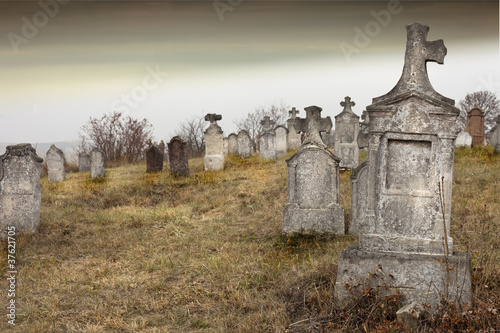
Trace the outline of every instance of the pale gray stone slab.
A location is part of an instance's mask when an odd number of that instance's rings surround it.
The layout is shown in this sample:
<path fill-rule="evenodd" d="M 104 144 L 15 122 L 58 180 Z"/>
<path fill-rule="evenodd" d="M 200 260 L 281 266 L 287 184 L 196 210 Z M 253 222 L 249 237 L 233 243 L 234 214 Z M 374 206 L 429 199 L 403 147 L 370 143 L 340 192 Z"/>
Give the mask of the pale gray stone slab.
<path fill-rule="evenodd" d="M 104 157 L 104 153 L 100 150 L 96 148 L 95 148 L 91 151 L 90 156 L 91 163 L 90 176 L 91 178 L 102 177 L 106 176 L 105 175 Z"/>
<path fill-rule="evenodd" d="M 223 131 L 217 123 L 217 121 L 222 119 L 222 115 L 212 114 L 208 114 L 205 116 L 205 120 L 210 122 L 209 127 L 205 130 L 204 134 L 205 142 L 205 159 L 204 157 L 205 170 L 222 170 L 224 167 L 225 158 L 224 157 L 224 144 Z"/>
<path fill-rule="evenodd" d="M 81 172 L 86 171 L 90 171 L 90 154 L 86 153 L 80 153 L 79 156 L 79 171 Z"/>
<path fill-rule="evenodd" d="M 48 177 L 49 181 L 54 182 L 59 182 L 65 180 L 64 155 L 63 151 L 55 146 L 56 145 L 51 145 L 50 149 L 47 151 L 46 156 L 47 165 L 48 173 Z"/>
<path fill-rule="evenodd" d="M 341 159 L 340 164 L 340 168 L 349 168 L 351 169 L 357 167 L 359 163 L 359 149 L 357 140 L 359 132 L 359 117 L 352 111 L 352 107 L 356 104 L 350 100 L 352 99 L 348 95 L 344 101 L 340 103 L 344 108 L 342 112 L 335 117 L 334 154 Z"/>

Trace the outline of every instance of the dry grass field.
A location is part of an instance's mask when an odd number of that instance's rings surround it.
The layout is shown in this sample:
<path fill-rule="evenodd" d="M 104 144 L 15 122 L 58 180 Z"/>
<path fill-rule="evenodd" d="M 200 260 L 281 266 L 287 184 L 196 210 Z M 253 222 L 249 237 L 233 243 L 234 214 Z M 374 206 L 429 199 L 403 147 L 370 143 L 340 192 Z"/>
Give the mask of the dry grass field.
<path fill-rule="evenodd" d="M 203 172 L 203 159 L 190 160 L 190 178 L 173 178 L 167 172 L 145 175 L 145 165 L 134 165 L 107 169 L 105 179 L 89 180 L 89 173 L 69 173 L 65 182 L 54 184 L 42 177 L 41 229 L 37 235 L 17 235 L 17 314 L 15 327 L 8 324 L 5 314 L 0 317 L 0 331 L 27 332 L 356 332 L 401 332 L 405 330 L 394 319 L 397 301 L 370 296 L 369 301 L 345 311 L 339 309 L 332 298 L 338 258 L 341 250 L 358 239 L 353 236 L 306 236 L 285 238 L 281 236 L 282 211 L 287 202 L 287 172 L 284 157 L 274 161 L 265 161 L 256 156 L 246 159 L 228 156 L 225 171 Z M 471 252 L 473 259 L 474 305 L 464 309 L 454 309 L 451 305 L 422 324 L 430 331 L 500 331 L 500 274 L 500 158 L 490 147 L 457 150 L 454 172 L 452 230 L 456 250 Z M 6 314 L 7 298 L 7 243 L 2 241 L 0 260 L 2 275 L 0 283 L 0 303 Z M 350 220 L 350 171 L 341 173 L 341 204 Z"/>

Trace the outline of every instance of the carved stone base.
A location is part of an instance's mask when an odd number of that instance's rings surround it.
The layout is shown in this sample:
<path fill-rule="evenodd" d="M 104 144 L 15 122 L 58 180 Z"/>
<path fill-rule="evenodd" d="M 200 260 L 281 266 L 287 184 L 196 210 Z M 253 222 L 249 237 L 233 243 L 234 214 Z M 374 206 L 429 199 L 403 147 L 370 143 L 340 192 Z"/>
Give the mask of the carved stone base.
<path fill-rule="evenodd" d="M 340 206 L 322 209 L 300 209 L 297 204 L 293 203 L 286 206 L 283 212 L 283 223 L 282 230 L 283 234 L 287 235 L 298 232 L 301 233 L 326 233 L 345 234 L 344 211 Z"/>
<path fill-rule="evenodd" d="M 225 160 L 223 155 L 206 155 L 204 161 L 205 166 L 205 170 L 221 170 L 224 168 L 224 164 Z"/>

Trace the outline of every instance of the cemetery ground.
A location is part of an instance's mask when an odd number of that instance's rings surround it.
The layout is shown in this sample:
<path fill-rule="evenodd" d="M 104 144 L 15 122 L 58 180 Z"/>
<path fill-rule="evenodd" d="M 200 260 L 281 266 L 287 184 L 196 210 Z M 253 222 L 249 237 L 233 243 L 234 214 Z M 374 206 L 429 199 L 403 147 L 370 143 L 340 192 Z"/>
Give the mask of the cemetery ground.
<path fill-rule="evenodd" d="M 7 300 L 7 244 L 3 241 L 0 259 L 1 263 L 0 302 L 4 313 L 0 318 L 0 331 L 29 332 L 352 332 L 403 332 L 403 327 L 394 319 L 398 307 L 398 296 L 383 297 L 368 288 L 359 302 L 342 311 L 332 298 L 340 251 L 357 240 L 356 236 L 299 236 L 286 238 L 281 236 L 282 211 L 287 202 L 287 169 L 284 160 L 289 154 L 274 161 L 261 159 L 255 154 L 247 159 L 226 155 L 226 168 L 220 171 L 203 171 L 203 158 L 190 160 L 191 177 L 171 177 L 167 172 L 146 175 L 144 164 L 106 169 L 106 178 L 89 179 L 89 172 L 68 173 L 64 182 L 50 183 L 46 177 L 42 178 L 41 232 L 33 235 L 17 235 L 16 240 L 17 281 L 15 326 L 9 325 L 5 316 Z M 455 156 L 451 234 L 454 239 L 455 251 L 468 251 L 472 254 L 474 306 L 460 309 L 444 305 L 442 311 L 422 322 L 426 331 L 490 331 L 500 330 L 500 163 L 500 156 L 494 154 L 492 147 L 456 148 Z M 347 224 L 350 218 L 350 170 L 341 173 L 341 205 L 345 210 Z"/>

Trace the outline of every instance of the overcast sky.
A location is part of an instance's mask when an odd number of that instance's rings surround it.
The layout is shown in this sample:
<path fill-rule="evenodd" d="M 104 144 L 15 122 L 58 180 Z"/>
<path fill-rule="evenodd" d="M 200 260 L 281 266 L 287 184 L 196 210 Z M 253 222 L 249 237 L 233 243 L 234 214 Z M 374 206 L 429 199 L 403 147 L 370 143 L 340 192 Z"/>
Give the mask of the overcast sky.
<path fill-rule="evenodd" d="M 428 40 L 443 39 L 448 52 L 443 65 L 428 63 L 429 76 L 435 90 L 457 102 L 468 93 L 478 90 L 500 91 L 499 24 L 499 1 L 480 2 L 368 1 L 202 1 L 153 2 L 123 1 L 44 1 L 51 4 L 44 8 L 36 1 L 0 1 L 0 142 L 18 143 L 22 142 L 43 143 L 78 139 L 78 131 L 88 119 L 116 110 L 137 118 L 147 118 L 154 126 L 156 140 L 169 140 L 179 125 L 187 118 L 208 113 L 222 114 L 221 126 L 226 136 L 236 130 L 233 122 L 258 107 L 281 102 L 301 110 L 300 116 L 304 116 L 304 106 L 317 105 L 323 108 L 323 116 L 333 117 L 343 110 L 339 103 L 348 95 L 356 104 L 352 109 L 359 116 L 373 98 L 387 93 L 398 81 L 403 66 L 406 38 L 405 25 L 417 21 L 430 26 Z"/>

